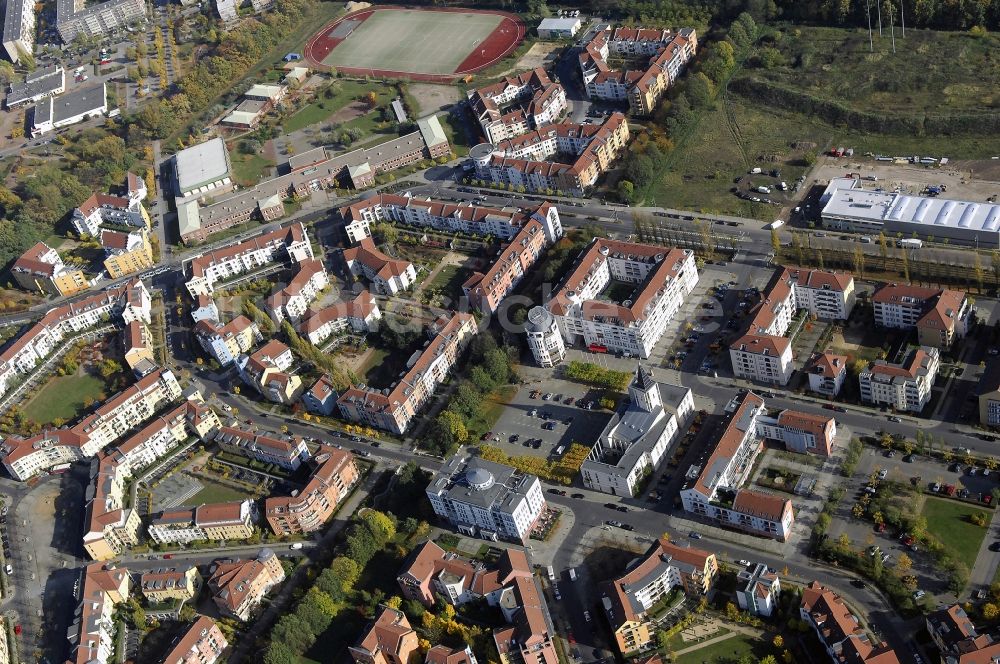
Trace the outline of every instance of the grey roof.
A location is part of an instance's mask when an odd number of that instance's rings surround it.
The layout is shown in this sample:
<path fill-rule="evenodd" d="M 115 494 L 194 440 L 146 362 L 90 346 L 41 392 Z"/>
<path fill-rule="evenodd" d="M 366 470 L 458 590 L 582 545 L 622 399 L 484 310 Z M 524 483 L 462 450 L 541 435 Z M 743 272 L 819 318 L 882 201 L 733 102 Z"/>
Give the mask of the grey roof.
<path fill-rule="evenodd" d="M 104 83 L 99 86 L 78 90 L 55 97 L 51 97 L 41 102 L 37 107 L 47 105 L 51 108 L 51 119 L 54 124 L 85 114 L 103 112 L 106 108 L 107 101 L 106 94 L 106 87 Z"/>
<path fill-rule="evenodd" d="M 581 18 L 544 18 L 538 26 L 538 30 L 571 30 L 574 28 L 578 28 L 581 24 Z"/>
<path fill-rule="evenodd" d="M 433 476 L 427 490 L 430 493 L 445 496 L 452 501 L 475 506 L 485 510 L 497 510 L 510 514 L 524 498 L 528 490 L 537 478 L 532 475 L 519 474 L 514 468 L 477 457 L 466 456 L 461 451 L 441 467 Z"/>
<path fill-rule="evenodd" d="M 392 109 L 396 117 L 397 122 L 404 122 L 407 120 L 407 116 L 401 100 L 397 99 L 393 100 L 391 104 Z"/>
<path fill-rule="evenodd" d="M 178 186 L 181 193 L 196 189 L 200 186 L 214 182 L 229 176 L 230 172 L 230 166 L 229 159 L 223 139 L 217 137 L 195 146 L 180 151 L 174 155 L 174 163 Z"/>
<path fill-rule="evenodd" d="M 17 0 L 5 0 L 4 13 L 4 21 L 2 33 L 2 42 L 14 41 L 20 38 L 23 24 L 25 11 L 34 11 L 33 5 L 30 9 L 26 8 L 24 3 Z"/>
<path fill-rule="evenodd" d="M 41 101 L 34 106 L 33 113 L 33 123 L 36 127 L 52 120 L 53 111 L 52 98 L 48 98 Z"/>
<path fill-rule="evenodd" d="M 443 142 L 446 143 L 448 139 L 441 126 L 437 116 L 433 115 L 417 121 L 418 128 L 427 147 L 433 146 Z"/>
<path fill-rule="evenodd" d="M 64 85 L 64 71 L 61 66 L 53 65 L 53 66 L 41 69 L 27 75 L 22 83 L 11 85 L 7 98 L 8 107 L 52 94 Z"/>

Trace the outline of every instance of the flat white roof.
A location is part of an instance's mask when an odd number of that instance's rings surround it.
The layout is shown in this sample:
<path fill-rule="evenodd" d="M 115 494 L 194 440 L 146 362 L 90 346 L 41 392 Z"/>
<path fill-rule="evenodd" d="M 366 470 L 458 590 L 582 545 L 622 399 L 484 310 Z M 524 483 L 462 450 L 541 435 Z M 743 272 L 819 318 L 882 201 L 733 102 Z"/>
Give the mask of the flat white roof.
<path fill-rule="evenodd" d="M 436 115 L 432 115 L 428 117 L 417 121 L 418 128 L 421 134 L 425 144 L 429 147 L 448 141 L 447 137 L 442 128 Z"/>
<path fill-rule="evenodd" d="M 179 231 L 181 236 L 197 231 L 201 228 L 200 215 L 197 201 L 190 201 L 190 202 L 179 205 L 177 210 Z"/>
<path fill-rule="evenodd" d="M 538 29 L 543 30 L 571 30 L 580 26 L 581 22 L 581 18 L 544 18 L 538 26 Z"/>
<path fill-rule="evenodd" d="M 176 173 L 179 188 L 182 193 L 196 189 L 201 185 L 223 179 L 229 175 L 230 171 L 229 162 L 224 141 L 217 137 L 195 146 L 180 151 L 174 156 Z"/>
<path fill-rule="evenodd" d="M 254 84 L 245 94 L 245 96 L 252 97 L 262 97 L 270 99 L 279 96 L 282 90 L 282 86 L 267 84 Z"/>
<path fill-rule="evenodd" d="M 838 189 L 832 193 L 823 211 L 823 215 L 896 224 L 914 224 L 926 227 L 929 233 L 935 228 L 952 228 L 970 231 L 1000 232 L 1000 205 L 996 204 L 905 195 L 897 193 Z"/>

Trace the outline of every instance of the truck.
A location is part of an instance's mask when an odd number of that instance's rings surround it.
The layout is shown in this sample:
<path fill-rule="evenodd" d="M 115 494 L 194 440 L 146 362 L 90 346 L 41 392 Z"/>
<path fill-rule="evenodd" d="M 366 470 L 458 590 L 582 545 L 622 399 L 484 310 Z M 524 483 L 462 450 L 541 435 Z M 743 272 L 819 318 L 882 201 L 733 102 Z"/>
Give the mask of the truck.
<path fill-rule="evenodd" d="M 914 248 L 921 248 L 923 244 L 922 240 L 914 238 L 910 238 L 906 239 L 902 239 L 897 243 L 899 247 L 916 249 Z"/>

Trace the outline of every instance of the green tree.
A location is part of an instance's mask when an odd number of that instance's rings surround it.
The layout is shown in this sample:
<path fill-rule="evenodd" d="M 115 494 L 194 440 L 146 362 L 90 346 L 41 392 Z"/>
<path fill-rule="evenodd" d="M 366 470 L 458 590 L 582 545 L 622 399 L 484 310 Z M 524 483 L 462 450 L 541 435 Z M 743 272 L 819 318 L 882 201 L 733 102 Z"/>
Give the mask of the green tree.
<path fill-rule="evenodd" d="M 272 637 L 264 656 L 264 664 L 300 664 L 301 660 L 298 654 L 291 649 L 288 645 L 281 641 L 276 640 L 272 632 Z"/>
<path fill-rule="evenodd" d="M 396 534 L 396 525 L 392 518 L 382 512 L 374 510 L 366 510 L 360 517 L 361 521 L 364 522 L 377 541 L 384 545 L 392 540 Z"/>

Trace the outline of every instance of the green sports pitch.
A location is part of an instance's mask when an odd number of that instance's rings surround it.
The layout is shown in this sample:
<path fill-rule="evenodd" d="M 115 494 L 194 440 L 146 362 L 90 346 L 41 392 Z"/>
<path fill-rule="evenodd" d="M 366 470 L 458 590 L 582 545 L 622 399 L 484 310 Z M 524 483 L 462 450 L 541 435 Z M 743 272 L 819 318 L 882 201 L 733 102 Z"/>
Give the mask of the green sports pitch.
<path fill-rule="evenodd" d="M 492 14 L 401 10 L 377 10 L 359 25 L 324 59 L 323 64 L 336 67 L 368 68 L 420 74 L 451 74 L 504 20 L 503 16 Z"/>

